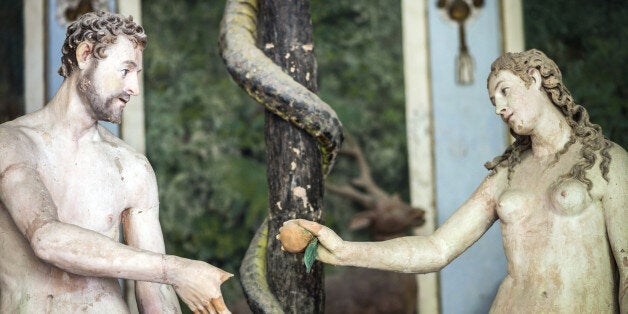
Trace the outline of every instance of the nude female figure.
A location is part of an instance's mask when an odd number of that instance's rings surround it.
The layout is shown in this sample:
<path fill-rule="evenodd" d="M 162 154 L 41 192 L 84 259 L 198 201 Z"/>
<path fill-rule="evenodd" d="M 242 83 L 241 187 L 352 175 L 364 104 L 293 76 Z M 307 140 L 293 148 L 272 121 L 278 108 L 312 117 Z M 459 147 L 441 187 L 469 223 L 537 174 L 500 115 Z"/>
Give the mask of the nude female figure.
<path fill-rule="evenodd" d="M 537 49 L 524 52 L 504 55 L 493 63 L 488 80 L 488 92 L 496 112 L 509 127 L 516 140 L 504 153 L 486 165 L 491 172 L 470 197 L 451 217 L 430 236 L 412 236 L 380 242 L 347 242 L 327 227 L 310 221 L 298 220 L 299 224 L 319 238 L 318 259 L 324 263 L 374 268 L 403 272 L 422 273 L 439 271 L 479 239 L 498 218 L 501 222 L 501 229 L 508 266 L 508 272 L 499 289 L 491 308 L 491 313 L 628 313 L 628 155 L 623 148 L 603 137 L 600 126 L 591 123 L 585 109 L 575 103 L 563 83 L 560 71 L 554 62 Z"/>
<path fill-rule="evenodd" d="M 130 97 L 139 93 L 138 73 L 142 70 L 142 52 L 147 40 L 142 27 L 121 15 L 101 12 L 85 14 L 68 27 L 60 72 L 65 79 L 52 100 L 40 110 L 0 125 L 0 313 L 128 313 L 129 309 L 123 297 L 118 278 L 135 280 L 137 301 L 140 311 L 148 313 L 181 313 L 175 291 L 195 313 L 228 313 L 219 286 L 232 275 L 209 264 L 166 254 L 158 214 L 159 205 L 155 175 L 147 159 L 97 123 L 100 119 L 120 124 L 122 112 Z M 125 245 L 119 242 L 119 227 L 122 223 Z"/>

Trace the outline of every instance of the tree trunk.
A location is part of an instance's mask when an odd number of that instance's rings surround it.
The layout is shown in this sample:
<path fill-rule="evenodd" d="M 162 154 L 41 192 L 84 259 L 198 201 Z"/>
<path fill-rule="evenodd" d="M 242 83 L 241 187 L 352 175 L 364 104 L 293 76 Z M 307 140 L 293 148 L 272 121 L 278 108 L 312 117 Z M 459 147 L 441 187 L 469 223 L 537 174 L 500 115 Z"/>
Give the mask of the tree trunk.
<path fill-rule="evenodd" d="M 269 191 L 269 208 L 270 214 L 267 251 L 267 273 L 269 286 L 287 313 L 322 313 L 324 305 L 324 294 L 322 282 L 322 265 L 316 261 L 311 273 L 307 274 L 303 261 L 303 254 L 289 254 L 280 250 L 280 243 L 274 239 L 284 221 L 296 218 L 302 218 L 322 222 L 323 175 L 320 151 L 315 138 L 274 114 L 267 111 L 265 131 L 267 149 L 267 172 Z M 277 64 L 296 81 L 315 93 L 317 89 L 316 80 L 316 63 L 313 51 L 313 40 L 309 0 L 296 1 L 284 0 L 262 0 L 259 7 L 260 46 L 267 56 Z"/>

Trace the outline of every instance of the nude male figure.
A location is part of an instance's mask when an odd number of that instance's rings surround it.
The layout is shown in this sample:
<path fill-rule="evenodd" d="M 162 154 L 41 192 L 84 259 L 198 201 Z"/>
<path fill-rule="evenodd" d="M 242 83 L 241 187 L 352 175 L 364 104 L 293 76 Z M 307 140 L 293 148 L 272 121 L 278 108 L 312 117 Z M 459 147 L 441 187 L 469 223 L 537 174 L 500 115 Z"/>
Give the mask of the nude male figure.
<path fill-rule="evenodd" d="M 149 313 L 180 313 L 175 291 L 194 313 L 228 313 L 219 286 L 232 275 L 206 263 L 165 254 L 164 242 L 158 217 L 158 196 L 155 175 L 147 159 L 97 123 L 101 119 L 119 124 L 124 107 L 132 96 L 139 93 L 138 75 L 142 68 L 142 52 L 145 45 L 144 31 L 140 26 L 120 15 L 101 12 L 85 14 L 69 27 L 60 74 L 66 78 L 52 100 L 40 110 L 0 125 L 0 313 L 128 313 L 129 309 L 124 300 L 118 278 L 136 280 L 136 296 L 140 310 Z M 119 242 L 119 229 L 122 224 L 126 245 Z"/>

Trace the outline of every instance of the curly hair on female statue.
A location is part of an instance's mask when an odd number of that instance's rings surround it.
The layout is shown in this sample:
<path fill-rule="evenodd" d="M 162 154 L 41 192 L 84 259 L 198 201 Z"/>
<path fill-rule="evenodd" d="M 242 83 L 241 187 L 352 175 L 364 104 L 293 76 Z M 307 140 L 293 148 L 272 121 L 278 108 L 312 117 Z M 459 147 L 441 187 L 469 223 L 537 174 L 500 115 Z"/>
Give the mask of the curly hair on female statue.
<path fill-rule="evenodd" d="M 583 145 L 580 152 L 583 160 L 576 163 L 565 177 L 572 177 L 586 184 L 588 189 L 592 189 L 592 183 L 586 176 L 585 172 L 593 167 L 597 158 L 595 152 L 599 152 L 602 159 L 599 166 L 603 177 L 608 182 L 608 167 L 611 158 L 607 150 L 613 145 L 611 141 L 604 137 L 600 126 L 590 122 L 588 112 L 583 106 L 576 104 L 562 80 L 562 74 L 556 63 L 549 58 L 542 52 L 536 49 L 516 53 L 507 53 L 496 59 L 491 66 L 491 71 L 487 81 L 501 70 L 508 70 L 523 80 L 527 88 L 531 86 L 533 78 L 527 74 L 528 70 L 534 68 L 540 71 L 542 79 L 542 87 L 553 104 L 562 112 L 573 131 L 571 138 L 561 150 L 556 153 L 555 163 L 559 157 L 567 151 L 571 145 L 578 141 Z M 517 134 L 510 128 L 511 133 L 515 140 L 505 151 L 502 155 L 495 157 L 492 161 L 485 164 L 486 169 L 495 170 L 499 166 L 507 166 L 510 178 L 516 165 L 520 162 L 520 154 L 531 148 L 530 136 Z"/>

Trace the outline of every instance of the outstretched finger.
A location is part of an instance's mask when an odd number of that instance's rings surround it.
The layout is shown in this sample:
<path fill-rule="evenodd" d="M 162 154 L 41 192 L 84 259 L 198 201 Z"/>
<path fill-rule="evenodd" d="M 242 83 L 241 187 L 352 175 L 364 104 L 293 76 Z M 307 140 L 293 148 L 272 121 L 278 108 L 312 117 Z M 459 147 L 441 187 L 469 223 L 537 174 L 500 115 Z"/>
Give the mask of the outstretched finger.
<path fill-rule="evenodd" d="M 234 276 L 234 275 L 230 273 L 223 270 L 221 270 L 222 272 L 220 278 L 221 283 L 222 283 Z"/>
<path fill-rule="evenodd" d="M 318 238 L 320 244 L 326 248 L 331 252 L 335 252 L 337 248 L 341 246 L 343 241 L 334 231 L 327 227 L 318 223 L 306 220 L 299 219 L 298 221 L 299 225 L 308 230 Z"/>
<path fill-rule="evenodd" d="M 182 298 L 183 301 L 193 313 L 198 314 L 196 313 L 201 313 L 199 309 L 194 305 L 194 303 L 189 300 L 185 298 Z"/>
<path fill-rule="evenodd" d="M 319 236 L 319 232 L 323 229 L 324 226 L 316 222 L 303 219 L 296 219 L 298 225 L 302 227 L 310 232 L 315 236 Z"/>
<path fill-rule="evenodd" d="M 197 306 L 198 310 L 199 308 L 198 313 L 210 314 L 214 314 L 216 313 L 212 306 L 211 307 L 210 301 L 207 301 L 201 300 L 199 305 Z M 195 313 L 197 313 L 196 310 Z"/>
<path fill-rule="evenodd" d="M 342 263 L 335 254 L 331 253 L 328 249 L 323 246 L 319 246 L 317 250 L 317 254 L 316 259 L 321 262 L 328 264 L 335 265 L 342 265 Z"/>
<path fill-rule="evenodd" d="M 211 300 L 211 303 L 218 313 L 222 314 L 231 313 L 227 308 L 227 307 L 222 296 L 218 297 Z"/>
<path fill-rule="evenodd" d="M 214 309 L 210 309 L 203 303 L 205 302 L 202 302 L 203 304 L 199 306 L 198 305 L 199 313 L 206 314 L 215 314 L 215 311 L 211 311 Z"/>
<path fill-rule="evenodd" d="M 208 313 L 205 309 L 204 307 L 199 307 L 195 309 L 194 308 L 193 313 L 198 314 L 206 314 Z"/>

